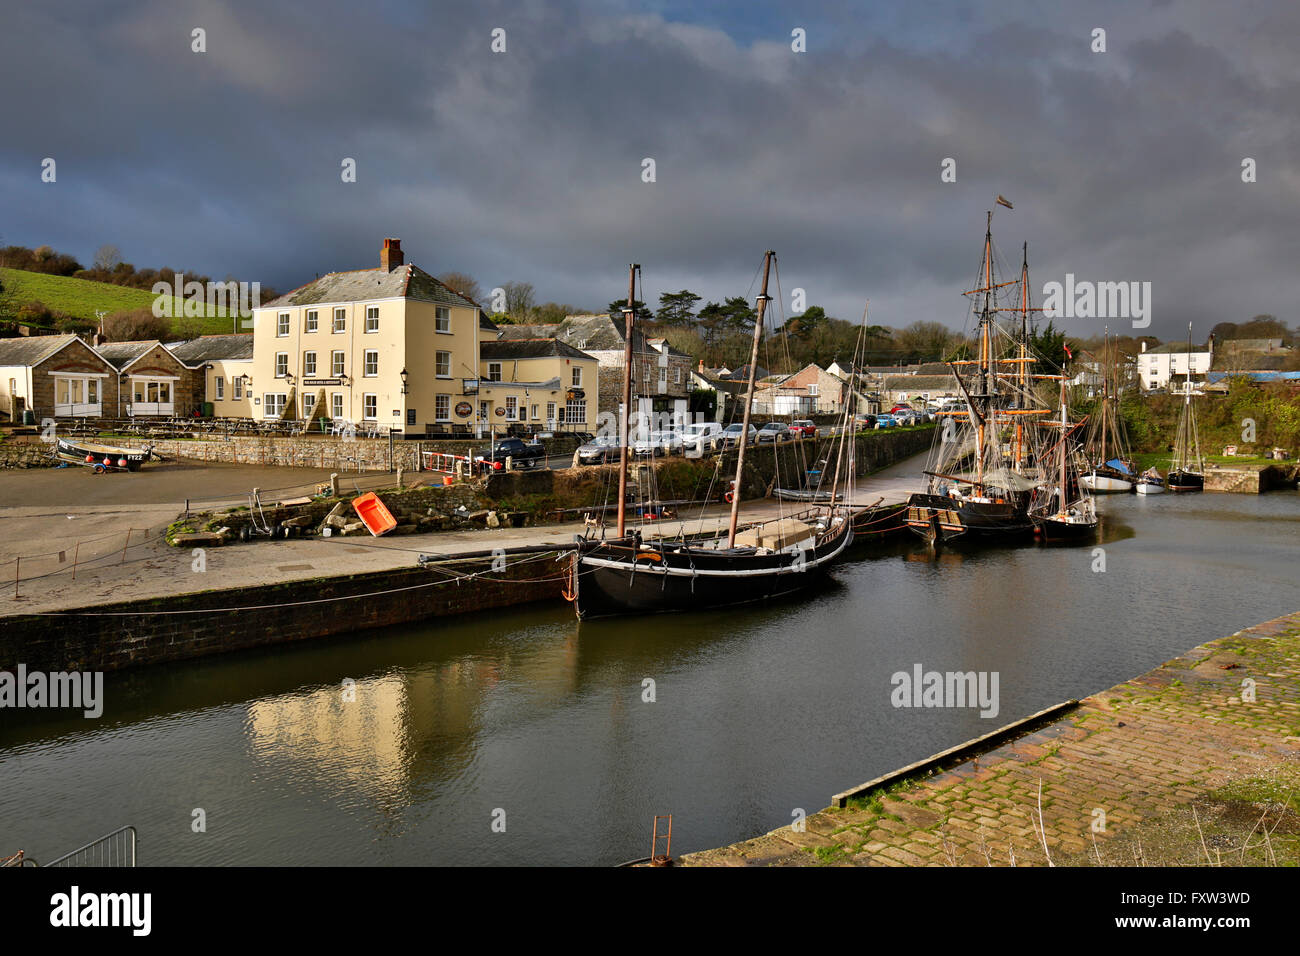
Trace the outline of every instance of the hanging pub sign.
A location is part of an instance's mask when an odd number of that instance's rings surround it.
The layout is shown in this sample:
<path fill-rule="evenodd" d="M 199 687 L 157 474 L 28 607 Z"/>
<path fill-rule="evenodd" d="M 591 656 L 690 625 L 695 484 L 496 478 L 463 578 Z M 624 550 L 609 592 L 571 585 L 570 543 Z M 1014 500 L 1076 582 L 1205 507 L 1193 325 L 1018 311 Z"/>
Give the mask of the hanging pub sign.
<path fill-rule="evenodd" d="M 465 418 L 470 416 L 472 413 L 472 406 L 469 402 L 463 401 L 458 403 L 457 403 L 454 410 L 457 417 Z"/>
<path fill-rule="evenodd" d="M 505 409 L 502 407 L 497 407 L 494 412 L 497 417 L 504 417 L 505 413 Z"/>
<path fill-rule="evenodd" d="M 566 393 L 566 399 L 571 401 L 584 399 L 585 395 L 584 390 L 580 388 L 569 388 Z"/>

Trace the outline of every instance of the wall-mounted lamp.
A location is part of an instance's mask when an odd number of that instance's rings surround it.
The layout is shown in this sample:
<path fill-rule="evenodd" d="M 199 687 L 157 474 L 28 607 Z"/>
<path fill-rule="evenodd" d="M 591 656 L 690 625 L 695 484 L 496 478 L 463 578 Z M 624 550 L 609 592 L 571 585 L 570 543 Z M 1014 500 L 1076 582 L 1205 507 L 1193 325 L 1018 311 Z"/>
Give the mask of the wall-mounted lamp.
<path fill-rule="evenodd" d="M 399 374 L 402 382 L 401 389 L 401 394 L 405 395 L 409 393 L 408 382 L 408 372 L 404 367 Z"/>

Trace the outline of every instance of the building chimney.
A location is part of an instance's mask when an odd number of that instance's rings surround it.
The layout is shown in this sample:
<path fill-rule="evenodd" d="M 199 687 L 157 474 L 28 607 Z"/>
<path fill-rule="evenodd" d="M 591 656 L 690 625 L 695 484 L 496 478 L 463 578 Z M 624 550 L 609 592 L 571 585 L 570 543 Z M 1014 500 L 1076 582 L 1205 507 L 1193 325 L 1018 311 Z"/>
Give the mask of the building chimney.
<path fill-rule="evenodd" d="M 380 269 L 387 273 L 404 264 L 404 257 L 400 245 L 401 240 L 394 238 L 384 238 L 381 252 Z"/>
<path fill-rule="evenodd" d="M 1147 349 L 1147 342 L 1143 339 L 1140 343 L 1141 348 L 1141 352 L 1145 353 Z"/>

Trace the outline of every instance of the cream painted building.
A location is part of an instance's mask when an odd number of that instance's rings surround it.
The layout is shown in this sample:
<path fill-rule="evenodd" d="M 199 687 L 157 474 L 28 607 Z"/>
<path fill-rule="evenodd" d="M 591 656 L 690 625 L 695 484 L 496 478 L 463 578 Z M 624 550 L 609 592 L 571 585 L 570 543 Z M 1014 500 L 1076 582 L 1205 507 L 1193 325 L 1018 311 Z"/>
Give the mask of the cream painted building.
<path fill-rule="evenodd" d="M 555 338 L 499 340 L 493 338 L 480 344 L 480 364 L 481 376 L 477 401 L 479 434 L 483 433 L 483 426 L 520 423 L 539 426 L 552 431 L 595 431 L 599 409 L 598 382 L 599 364 L 597 359 Z"/>
<path fill-rule="evenodd" d="M 474 424 L 477 407 L 479 337 L 495 335 L 496 329 L 475 304 L 418 267 L 405 264 L 399 239 L 384 239 L 378 268 L 327 274 L 253 311 L 252 417 L 259 420 L 310 417 L 320 395 L 324 396 L 324 415 L 337 422 L 368 423 L 395 431 L 420 434 Z"/>

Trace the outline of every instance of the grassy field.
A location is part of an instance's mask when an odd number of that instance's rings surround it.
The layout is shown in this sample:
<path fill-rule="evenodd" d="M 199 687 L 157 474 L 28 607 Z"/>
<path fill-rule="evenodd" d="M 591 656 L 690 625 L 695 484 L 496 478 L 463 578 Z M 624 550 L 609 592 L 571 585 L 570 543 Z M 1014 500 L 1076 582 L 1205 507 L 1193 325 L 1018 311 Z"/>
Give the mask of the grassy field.
<path fill-rule="evenodd" d="M 113 312 L 153 307 L 153 292 L 70 277 L 55 276 L 12 269 L 0 268 L 0 315 L 15 315 L 20 306 L 33 301 L 39 301 L 51 309 L 86 319 L 94 319 L 96 311 Z M 228 333 L 232 331 L 231 319 L 224 315 L 219 316 L 173 320 L 173 328 L 184 322 L 196 323 L 202 334 Z M 172 312 L 180 312 L 179 302 Z"/>

